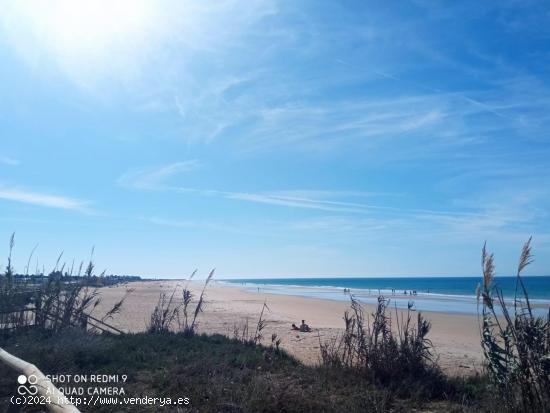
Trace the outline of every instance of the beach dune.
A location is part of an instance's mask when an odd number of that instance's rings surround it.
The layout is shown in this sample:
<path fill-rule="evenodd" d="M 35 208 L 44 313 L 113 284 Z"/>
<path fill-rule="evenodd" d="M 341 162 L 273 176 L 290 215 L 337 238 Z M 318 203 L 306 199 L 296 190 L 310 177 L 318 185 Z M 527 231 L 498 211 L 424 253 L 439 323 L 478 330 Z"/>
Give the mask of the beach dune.
<path fill-rule="evenodd" d="M 246 290 L 242 287 L 215 283 L 207 287 L 204 312 L 199 315 L 199 332 L 211 334 L 216 333 L 233 336 L 236 327 L 241 329 L 244 324 L 248 323 L 250 329 L 254 330 L 264 303 L 269 307 L 263 312 L 267 325 L 263 332 L 263 344 L 269 344 L 273 333 L 281 340 L 281 347 L 305 363 L 314 364 L 319 362 L 319 343 L 341 334 L 344 325 L 343 318 L 344 313 L 349 307 L 349 302 L 333 300 L 274 294 L 267 294 L 261 291 Z M 450 375 L 469 375 L 481 370 L 482 356 L 477 316 L 472 315 L 437 312 L 422 312 L 433 326 L 428 336 L 433 343 L 435 354 L 441 367 Z M 183 279 L 165 281 L 145 281 L 100 288 L 101 302 L 94 312 L 96 316 L 104 313 L 125 294 L 128 288 L 134 289 L 128 296 L 120 313 L 116 314 L 109 322 L 124 331 L 131 332 L 146 331 L 151 314 L 162 292 L 170 294 L 176 289 L 175 300 L 181 300 L 181 291 L 187 282 Z M 291 323 L 300 323 L 303 318 L 313 329 L 312 333 L 297 332 L 291 329 Z M 197 300 L 203 285 L 202 281 L 191 281 L 188 286 Z M 373 305 L 364 305 L 365 316 L 375 311 Z"/>

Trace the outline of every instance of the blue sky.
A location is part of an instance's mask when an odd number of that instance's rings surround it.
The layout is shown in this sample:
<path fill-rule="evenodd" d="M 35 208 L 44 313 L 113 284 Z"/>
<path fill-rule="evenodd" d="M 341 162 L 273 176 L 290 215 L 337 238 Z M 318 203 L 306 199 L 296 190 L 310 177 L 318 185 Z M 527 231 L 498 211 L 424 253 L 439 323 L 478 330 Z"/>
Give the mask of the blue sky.
<path fill-rule="evenodd" d="M 219 277 L 281 276 L 474 275 L 479 273 L 479 255 L 484 239 L 496 253 L 498 274 L 512 273 L 522 243 L 532 234 L 536 259 L 528 274 L 550 274 L 550 143 L 550 11 L 543 1 L 458 2 L 298 1 L 225 1 L 213 2 L 118 0 L 89 2 L 0 0 L 0 238 L 4 239 L 6 256 L 10 232 L 16 231 L 15 261 L 23 271 L 29 252 L 38 244 L 33 260 L 50 269 L 62 250 L 67 261 L 85 259 L 94 244 L 97 267 L 113 273 L 184 277 L 197 267 L 203 273 L 216 266 Z"/>

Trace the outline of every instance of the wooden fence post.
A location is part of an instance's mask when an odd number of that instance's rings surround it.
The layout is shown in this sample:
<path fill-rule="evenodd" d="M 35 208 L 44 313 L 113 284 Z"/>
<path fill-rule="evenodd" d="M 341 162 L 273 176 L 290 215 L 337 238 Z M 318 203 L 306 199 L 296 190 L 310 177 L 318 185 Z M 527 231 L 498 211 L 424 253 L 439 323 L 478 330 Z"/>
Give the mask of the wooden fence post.
<path fill-rule="evenodd" d="M 36 366 L 14 356 L 0 348 L 0 360 L 5 364 L 17 372 L 26 376 L 27 377 L 33 375 L 37 378 L 36 386 L 39 395 L 51 399 L 54 403 L 48 403 L 46 406 L 51 413 L 81 413 L 53 384 Z"/>

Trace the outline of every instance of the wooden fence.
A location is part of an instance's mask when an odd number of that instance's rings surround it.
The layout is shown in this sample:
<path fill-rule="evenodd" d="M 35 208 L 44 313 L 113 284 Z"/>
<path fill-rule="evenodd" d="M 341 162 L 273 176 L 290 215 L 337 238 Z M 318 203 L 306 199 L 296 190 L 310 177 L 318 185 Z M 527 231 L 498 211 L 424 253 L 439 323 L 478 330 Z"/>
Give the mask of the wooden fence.
<path fill-rule="evenodd" d="M 34 306 L 26 306 L 16 310 L 0 312 L 0 331 L 4 330 L 7 331 L 22 327 L 27 328 L 31 328 L 43 325 L 48 319 L 50 323 L 54 323 L 62 321 L 61 317 L 57 314 L 38 309 Z M 94 330 L 98 330 L 104 333 L 119 334 L 125 334 L 122 330 L 104 321 L 85 313 L 77 314 L 73 313 L 72 316 L 75 320 L 74 325 L 88 329 Z"/>

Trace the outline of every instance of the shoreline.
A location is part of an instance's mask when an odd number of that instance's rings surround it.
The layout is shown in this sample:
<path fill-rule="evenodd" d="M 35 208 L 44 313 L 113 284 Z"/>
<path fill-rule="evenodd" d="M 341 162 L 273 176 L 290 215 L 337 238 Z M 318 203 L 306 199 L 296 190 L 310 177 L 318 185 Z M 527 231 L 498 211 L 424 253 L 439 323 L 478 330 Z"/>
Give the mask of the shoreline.
<path fill-rule="evenodd" d="M 349 302 L 351 295 L 362 304 L 376 305 L 380 296 L 391 301 L 391 308 L 395 306 L 401 310 L 406 310 L 412 301 L 416 311 L 436 313 L 473 315 L 477 317 L 478 313 L 478 301 L 475 294 L 469 295 L 448 294 L 432 292 L 422 292 L 405 294 L 399 290 L 354 288 L 345 292 L 345 287 L 310 285 L 279 284 L 269 283 L 244 283 L 240 284 L 225 280 L 216 280 L 215 284 L 235 288 L 240 288 L 247 292 L 254 294 L 261 291 L 268 294 L 279 295 L 289 295 L 297 297 L 322 299 Z M 550 307 L 550 300 L 544 299 L 530 298 L 531 309 L 538 316 L 546 316 Z M 513 297 L 505 296 L 505 300 L 508 305 L 513 306 Z M 497 314 L 502 315 L 498 307 Z"/>
<path fill-rule="evenodd" d="M 349 307 L 349 302 L 310 297 L 263 293 L 254 293 L 244 290 L 239 286 L 229 286 L 213 282 L 206 290 L 204 312 L 199 315 L 198 333 L 217 334 L 233 337 L 237 327 L 241 332 L 247 323 L 250 330 L 254 330 L 264 302 L 269 306 L 263 315 L 267 323 L 263 335 L 263 344 L 270 345 L 272 334 L 276 334 L 281 341 L 281 348 L 306 364 L 316 364 L 319 360 L 319 340 L 324 341 L 332 339 L 342 332 L 344 327 L 343 314 Z M 480 371 L 482 366 L 482 357 L 477 316 L 464 314 L 422 311 L 423 316 L 433 325 L 427 337 L 432 341 L 436 358 L 444 371 L 451 375 L 470 375 Z M 175 301 L 180 299 L 182 290 L 187 281 L 182 280 L 144 281 L 100 288 L 101 302 L 95 312 L 96 316 L 104 313 L 125 294 L 127 289 L 135 289 L 128 296 L 120 312 L 107 322 L 127 332 L 140 332 L 146 330 L 151 313 L 158 302 L 159 294 L 164 293 L 170 295 L 176 287 Z M 293 331 L 290 327 L 293 322 L 299 324 L 303 318 L 313 328 L 313 333 L 304 333 Z M 194 296 L 192 310 L 205 281 L 190 281 L 189 288 Z M 363 307 L 366 316 L 373 312 L 374 306 L 366 303 Z M 395 318 L 395 309 L 388 309 Z M 399 309 L 398 313 L 407 313 Z M 413 311 L 412 317 L 417 318 Z"/>

